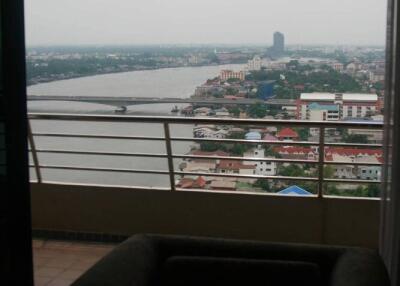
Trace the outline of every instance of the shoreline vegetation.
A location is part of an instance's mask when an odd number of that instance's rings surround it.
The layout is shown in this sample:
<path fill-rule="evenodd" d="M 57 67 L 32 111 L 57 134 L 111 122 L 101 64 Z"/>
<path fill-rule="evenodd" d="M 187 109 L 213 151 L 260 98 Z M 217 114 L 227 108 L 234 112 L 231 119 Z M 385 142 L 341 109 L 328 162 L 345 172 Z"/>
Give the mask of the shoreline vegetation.
<path fill-rule="evenodd" d="M 185 66 L 186 65 L 179 66 L 157 67 L 152 67 L 135 69 L 121 70 L 110 71 L 98 72 L 90 73 L 82 75 L 74 75 L 68 76 L 61 78 L 57 78 L 45 80 L 38 82 L 31 83 L 27 82 L 27 87 L 33 86 L 35 85 L 53 82 L 58 81 L 68 80 L 88 77 L 104 75 L 113 74 L 126 73 L 140 71 L 146 71 L 161 70 L 165 69 L 184 68 L 206 67 L 211 66 L 216 66 L 227 65 L 225 64 L 219 64 L 215 63 L 217 64 L 208 64 Z M 245 62 L 241 62 L 243 63 L 231 63 L 234 64 L 245 64 Z"/>

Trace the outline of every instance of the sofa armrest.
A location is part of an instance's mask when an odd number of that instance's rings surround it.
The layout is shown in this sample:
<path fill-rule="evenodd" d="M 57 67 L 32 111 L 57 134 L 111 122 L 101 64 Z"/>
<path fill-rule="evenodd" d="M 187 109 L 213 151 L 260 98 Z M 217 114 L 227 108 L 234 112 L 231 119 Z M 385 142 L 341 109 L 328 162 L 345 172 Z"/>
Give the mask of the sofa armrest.
<path fill-rule="evenodd" d="M 374 251 L 366 249 L 352 249 L 345 252 L 338 260 L 332 272 L 331 281 L 331 286 L 371 286 L 390 285 L 388 275 L 385 267 L 379 255 Z"/>
<path fill-rule="evenodd" d="M 113 250 L 98 262 L 71 285 L 76 286 L 109 286 L 113 285 L 126 286 L 147 286 L 152 284 L 152 280 L 157 276 L 157 248 L 151 239 L 147 238 L 146 235 L 137 235 L 127 240 Z"/>

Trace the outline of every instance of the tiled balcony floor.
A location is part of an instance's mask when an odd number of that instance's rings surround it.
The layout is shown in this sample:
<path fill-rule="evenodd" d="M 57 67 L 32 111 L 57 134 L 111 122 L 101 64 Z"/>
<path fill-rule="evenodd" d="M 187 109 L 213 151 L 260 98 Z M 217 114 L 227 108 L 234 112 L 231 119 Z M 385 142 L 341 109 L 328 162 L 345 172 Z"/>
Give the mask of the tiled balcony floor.
<path fill-rule="evenodd" d="M 62 286 L 69 285 L 91 266 L 110 251 L 115 245 L 109 244 L 87 243 L 47 240 L 34 240 L 33 243 L 34 268 L 35 286 Z"/>

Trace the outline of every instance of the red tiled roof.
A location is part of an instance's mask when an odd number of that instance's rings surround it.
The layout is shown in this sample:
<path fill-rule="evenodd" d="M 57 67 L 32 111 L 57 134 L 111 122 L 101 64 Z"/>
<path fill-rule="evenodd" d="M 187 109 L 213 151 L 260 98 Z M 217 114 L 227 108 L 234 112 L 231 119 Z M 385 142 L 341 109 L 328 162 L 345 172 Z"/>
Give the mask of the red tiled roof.
<path fill-rule="evenodd" d="M 364 155 L 371 156 L 382 157 L 383 153 L 382 149 L 367 149 L 347 148 L 327 148 L 325 152 L 328 155 L 332 154 L 336 154 L 344 156 L 357 156 Z"/>
<path fill-rule="evenodd" d="M 182 188 L 204 188 L 207 182 L 202 176 L 200 176 L 195 180 L 191 178 L 185 178 L 181 179 L 177 185 Z"/>
<path fill-rule="evenodd" d="M 193 179 L 189 178 L 184 178 L 180 180 L 177 185 L 182 188 L 191 188 L 193 185 Z"/>
<path fill-rule="evenodd" d="M 255 169 L 255 165 L 244 165 L 242 162 L 233 160 L 221 160 L 217 167 L 220 169 L 232 170 L 249 169 Z"/>
<path fill-rule="evenodd" d="M 304 153 L 302 154 L 307 154 L 311 152 L 313 152 L 311 148 L 307 147 L 288 146 L 287 146 L 282 146 L 278 147 L 275 147 L 274 150 L 275 152 L 282 153 L 297 154 Z"/>
<path fill-rule="evenodd" d="M 230 154 L 226 152 L 222 151 L 218 151 L 210 152 L 198 150 L 193 150 L 195 151 L 190 152 L 190 154 L 200 156 L 230 156 Z"/>
<path fill-rule="evenodd" d="M 285 128 L 281 130 L 277 135 L 278 138 L 286 137 L 297 138 L 299 137 L 297 133 L 298 132 L 296 132 L 290 128 Z"/>
<path fill-rule="evenodd" d="M 200 176 L 195 180 L 194 184 L 196 187 L 203 188 L 206 184 L 207 182 L 205 178 L 201 176 Z"/>

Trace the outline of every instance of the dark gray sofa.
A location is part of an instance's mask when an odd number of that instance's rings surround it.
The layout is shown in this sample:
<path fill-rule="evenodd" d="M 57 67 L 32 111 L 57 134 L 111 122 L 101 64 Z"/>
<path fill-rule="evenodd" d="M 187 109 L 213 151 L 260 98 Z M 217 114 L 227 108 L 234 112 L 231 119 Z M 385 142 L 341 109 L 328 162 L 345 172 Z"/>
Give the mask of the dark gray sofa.
<path fill-rule="evenodd" d="M 334 286 L 387 286 L 389 282 L 386 270 L 378 254 L 373 250 L 358 248 L 261 242 L 178 236 L 154 235 L 135 235 L 123 243 L 90 269 L 75 282 L 74 286 L 110 285 L 127 286 L 212 286 L 233 285 L 298 286 L 302 285 L 313 286 L 327 285 Z"/>

